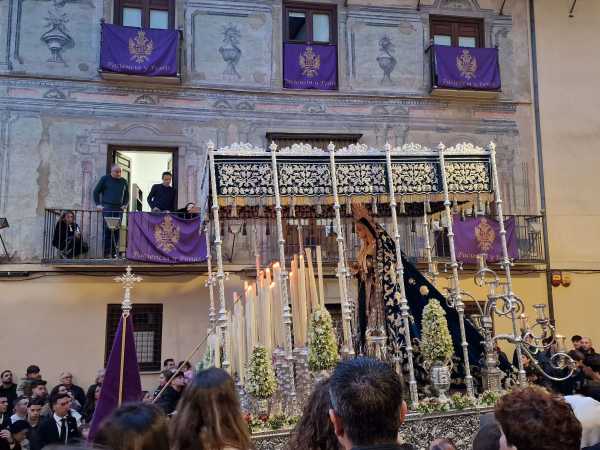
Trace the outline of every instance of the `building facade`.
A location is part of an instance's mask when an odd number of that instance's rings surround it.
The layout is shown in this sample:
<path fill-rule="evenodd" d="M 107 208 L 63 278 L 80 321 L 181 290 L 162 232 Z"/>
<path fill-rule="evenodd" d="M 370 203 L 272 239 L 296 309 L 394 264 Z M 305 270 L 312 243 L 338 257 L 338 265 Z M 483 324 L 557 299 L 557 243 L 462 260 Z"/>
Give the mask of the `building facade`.
<path fill-rule="evenodd" d="M 48 210 L 94 210 L 92 189 L 113 161 L 138 166 L 138 187 L 143 195 L 149 182 L 159 182 L 163 167 L 174 171 L 180 208 L 189 202 L 205 205 L 207 194 L 207 141 L 214 141 L 219 148 L 239 141 L 265 147 L 273 138 L 283 145 L 304 140 L 320 146 L 332 140 L 341 144 L 358 142 L 377 147 L 415 142 L 433 148 L 441 141 L 449 146 L 466 141 L 481 146 L 496 141 L 505 213 L 537 217 L 541 206 L 531 51 L 530 4 L 525 0 L 502 2 L 494 0 L 356 0 L 311 2 L 271 0 L 167 1 L 162 2 L 103 0 L 5 0 L 0 3 L 0 217 L 6 217 L 10 226 L 1 231 L 11 258 L 0 265 L 2 310 L 17 320 L 7 322 L 0 340 L 4 365 L 19 370 L 31 363 L 39 364 L 50 381 L 65 367 L 87 382 L 103 363 L 110 342 L 111 316 L 121 297 L 121 289 L 112 279 L 123 265 L 99 260 L 67 264 L 45 259 Z M 145 383 L 152 384 L 159 360 L 169 357 L 181 359 L 206 336 L 208 301 L 205 267 L 165 267 L 138 265 L 133 268 L 146 279 L 133 291 L 134 301 L 147 307 L 137 326 L 147 331 L 148 350 Z M 101 22 L 180 29 L 179 76 L 169 80 L 123 76 L 116 80 L 99 71 Z M 430 44 L 436 39 L 464 47 L 498 47 L 502 92 L 444 92 L 432 88 Z M 325 41 L 336 50 L 336 87 L 329 90 L 284 88 L 284 46 L 291 42 Z M 516 291 L 530 304 L 546 301 L 548 295 L 544 247 L 534 259 L 516 265 Z M 228 296 L 242 285 L 247 267 L 231 258 L 226 269 L 232 273 Z M 472 272 L 464 270 L 464 286 L 476 295 L 484 295 L 471 282 Z M 160 163 L 150 162 L 148 154 L 168 154 Z M 541 95 L 546 77 L 554 70 L 541 67 Z M 569 319 L 566 334 L 578 331 L 577 323 Z M 330 290 L 329 301 L 336 303 L 335 289 Z M 558 224 L 550 236 L 564 233 Z"/>

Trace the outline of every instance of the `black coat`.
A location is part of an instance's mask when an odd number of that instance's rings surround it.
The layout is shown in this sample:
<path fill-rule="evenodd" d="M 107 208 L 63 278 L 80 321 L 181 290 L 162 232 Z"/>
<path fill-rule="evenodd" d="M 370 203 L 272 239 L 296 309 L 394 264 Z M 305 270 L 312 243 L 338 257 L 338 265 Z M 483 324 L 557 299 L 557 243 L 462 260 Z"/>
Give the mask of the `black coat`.
<path fill-rule="evenodd" d="M 39 423 L 38 426 L 30 428 L 27 433 L 27 438 L 29 442 L 29 449 L 32 450 L 41 450 L 42 446 L 39 433 Z"/>
<path fill-rule="evenodd" d="M 43 419 L 38 428 L 39 428 L 38 433 L 41 447 L 52 444 L 62 444 L 56 422 L 54 419 L 54 414 Z M 66 444 L 72 444 L 78 441 L 81 437 L 75 418 L 70 415 L 67 415 L 68 440 Z"/>
<path fill-rule="evenodd" d="M 172 413 L 176 410 L 177 404 L 181 396 L 181 392 L 176 391 L 173 387 L 169 386 L 164 391 L 157 401 L 156 404 L 168 415 Z"/>
<path fill-rule="evenodd" d="M 80 404 L 82 408 L 82 411 L 85 406 L 86 400 L 86 395 L 83 389 L 80 387 L 76 385 L 71 385 L 70 389 L 73 394 L 75 398 Z"/>
<path fill-rule="evenodd" d="M 12 411 L 14 406 L 14 404 L 18 396 L 17 393 L 17 385 L 13 383 L 10 387 L 6 388 L 2 385 L 0 383 L 0 397 L 5 396 L 7 397 L 8 403 L 8 412 Z"/>

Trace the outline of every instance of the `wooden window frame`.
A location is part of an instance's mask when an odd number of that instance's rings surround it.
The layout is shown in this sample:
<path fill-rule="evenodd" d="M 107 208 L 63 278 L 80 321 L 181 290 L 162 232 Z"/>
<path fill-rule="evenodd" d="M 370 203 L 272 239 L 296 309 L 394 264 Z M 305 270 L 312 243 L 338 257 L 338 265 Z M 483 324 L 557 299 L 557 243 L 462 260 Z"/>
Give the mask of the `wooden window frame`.
<path fill-rule="evenodd" d="M 473 36 L 467 36 L 476 38 L 476 48 L 484 48 L 485 46 L 484 20 L 481 18 L 473 18 L 449 16 L 432 15 L 430 18 L 430 38 L 432 43 L 436 33 L 435 30 L 436 25 L 450 25 L 452 30 L 451 35 L 451 41 L 452 47 L 458 47 L 458 40 L 459 36 L 466 36 L 460 33 L 458 29 L 460 25 L 476 25 L 478 28 L 478 32 Z"/>
<path fill-rule="evenodd" d="M 126 7 L 138 8 L 142 9 L 142 28 L 150 28 L 150 10 L 159 10 L 168 11 L 168 29 L 175 29 L 175 0 L 114 0 L 114 23 L 117 25 L 122 25 L 123 21 L 123 8 Z"/>
<path fill-rule="evenodd" d="M 161 370 L 162 366 L 162 331 L 164 319 L 164 309 L 162 303 L 153 303 L 149 304 L 134 304 L 131 312 L 134 325 L 134 331 L 155 331 L 153 353 L 153 362 L 139 362 L 139 368 L 141 372 L 156 372 Z M 107 363 L 112 348 L 115 335 L 118 328 L 118 320 L 115 318 L 121 315 L 121 304 L 107 304 L 106 328 L 105 363 Z M 151 330 L 145 330 L 135 326 L 136 320 L 136 315 L 141 313 L 155 313 L 159 319 L 157 327 Z"/>
<path fill-rule="evenodd" d="M 337 45 L 337 5 L 333 4 L 306 3 L 300 2 L 284 2 L 283 13 L 283 42 L 286 43 L 328 45 Z M 289 27 L 288 12 L 302 12 L 306 14 L 307 24 L 307 35 L 308 39 L 304 41 L 289 39 Z M 312 41 L 313 33 L 313 13 L 327 13 L 330 17 L 330 43 Z"/>

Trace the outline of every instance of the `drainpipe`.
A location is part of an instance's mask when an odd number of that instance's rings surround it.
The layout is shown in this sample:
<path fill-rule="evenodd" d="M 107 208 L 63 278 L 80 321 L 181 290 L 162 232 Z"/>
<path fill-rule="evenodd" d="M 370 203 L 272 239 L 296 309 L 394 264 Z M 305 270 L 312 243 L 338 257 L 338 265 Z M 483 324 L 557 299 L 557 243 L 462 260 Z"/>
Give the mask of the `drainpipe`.
<path fill-rule="evenodd" d="M 550 255 L 546 206 L 545 181 L 544 172 L 540 114 L 539 101 L 539 86 L 537 56 L 537 51 L 536 47 L 537 43 L 535 24 L 534 4 L 535 0 L 529 0 L 530 29 L 531 37 L 531 53 L 532 67 L 533 89 L 533 97 L 536 137 L 536 141 L 538 165 L 538 173 L 540 184 L 540 198 L 541 210 L 543 221 L 543 236 L 545 255 L 547 298 L 549 309 L 549 317 L 552 324 L 555 324 L 555 315 L 551 277 L 552 279 L 551 270 Z"/>

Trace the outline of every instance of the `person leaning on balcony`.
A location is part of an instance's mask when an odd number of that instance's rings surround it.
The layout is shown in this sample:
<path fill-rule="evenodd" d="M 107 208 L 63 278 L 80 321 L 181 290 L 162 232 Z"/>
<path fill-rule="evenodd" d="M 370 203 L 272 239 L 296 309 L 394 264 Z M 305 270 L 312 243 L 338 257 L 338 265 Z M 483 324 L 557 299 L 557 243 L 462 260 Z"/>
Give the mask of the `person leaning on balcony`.
<path fill-rule="evenodd" d="M 75 215 L 73 211 L 64 211 L 60 217 L 59 221 L 56 223 L 53 236 L 52 245 L 59 250 L 62 257 L 67 258 L 73 258 L 88 251 L 88 244 L 83 241 L 79 225 L 75 221 Z"/>
<path fill-rule="evenodd" d="M 118 218 L 120 219 L 129 202 L 128 182 L 122 178 L 122 170 L 119 165 L 115 164 L 111 166 L 110 175 L 106 175 L 101 178 L 93 191 L 94 199 L 98 209 L 102 211 L 103 219 L 107 217 Z M 104 256 L 107 257 L 115 256 L 118 248 L 119 236 L 119 228 L 111 231 L 107 226 L 106 221 L 104 221 Z"/>
<path fill-rule="evenodd" d="M 153 185 L 147 199 L 149 205 L 154 212 L 168 212 L 175 211 L 176 207 L 175 201 L 176 195 L 176 189 L 171 185 L 172 181 L 172 174 L 169 172 L 163 172 L 162 177 L 162 183 Z"/>

